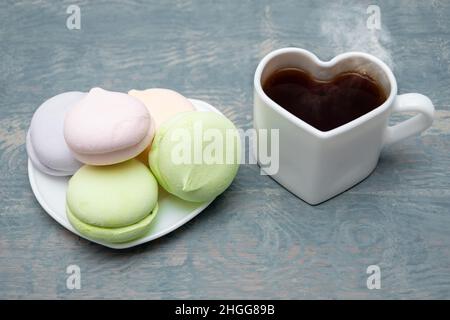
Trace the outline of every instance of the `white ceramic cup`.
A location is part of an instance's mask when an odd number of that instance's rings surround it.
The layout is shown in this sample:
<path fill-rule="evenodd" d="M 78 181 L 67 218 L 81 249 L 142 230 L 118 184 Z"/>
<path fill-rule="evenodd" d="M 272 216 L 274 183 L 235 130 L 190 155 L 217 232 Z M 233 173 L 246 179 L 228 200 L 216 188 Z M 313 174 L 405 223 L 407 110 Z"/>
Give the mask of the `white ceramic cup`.
<path fill-rule="evenodd" d="M 271 176 L 287 189 L 310 204 L 318 204 L 348 189 L 368 176 L 375 169 L 382 147 L 394 143 L 421 132 L 431 126 L 434 114 L 434 107 L 430 99 L 423 95 L 416 93 L 397 95 L 397 82 L 392 72 L 386 64 L 374 56 L 365 53 L 355 52 L 344 53 L 326 62 L 320 60 L 309 51 L 298 48 L 283 48 L 270 53 L 263 58 L 257 67 L 254 78 L 254 129 L 279 129 L 279 171 Z M 352 121 L 326 132 L 319 130 L 293 115 L 268 97 L 262 89 L 262 84 L 275 70 L 290 67 L 303 69 L 319 80 L 328 80 L 341 73 L 351 71 L 369 75 L 388 93 L 388 98 L 382 105 Z M 409 119 L 393 126 L 388 125 L 389 116 L 394 112 L 406 112 L 411 111 L 418 113 Z M 263 168 L 264 164 L 259 163 Z"/>

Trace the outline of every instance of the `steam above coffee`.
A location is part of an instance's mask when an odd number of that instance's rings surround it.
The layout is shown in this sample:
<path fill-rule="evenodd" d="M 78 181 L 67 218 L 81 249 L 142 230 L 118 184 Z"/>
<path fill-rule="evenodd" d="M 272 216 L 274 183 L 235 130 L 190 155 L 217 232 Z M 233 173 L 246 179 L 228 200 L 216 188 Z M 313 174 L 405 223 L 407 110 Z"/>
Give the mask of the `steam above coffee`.
<path fill-rule="evenodd" d="M 331 79 L 324 81 L 314 79 L 309 73 L 297 68 L 283 68 L 272 73 L 263 84 L 263 90 L 272 100 L 297 117 L 309 124 L 322 131 L 328 131 L 345 124 L 371 111 L 384 103 L 387 98 L 386 94 L 380 86 L 369 76 L 353 72 L 342 73 Z"/>

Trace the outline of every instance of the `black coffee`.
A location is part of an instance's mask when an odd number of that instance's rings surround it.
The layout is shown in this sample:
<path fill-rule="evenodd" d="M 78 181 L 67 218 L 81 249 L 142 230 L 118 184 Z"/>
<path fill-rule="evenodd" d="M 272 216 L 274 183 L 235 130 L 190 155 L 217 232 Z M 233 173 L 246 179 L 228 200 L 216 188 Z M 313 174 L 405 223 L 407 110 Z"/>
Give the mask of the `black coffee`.
<path fill-rule="evenodd" d="M 277 71 L 270 75 L 263 85 L 264 92 L 274 101 L 291 113 L 309 124 L 322 131 L 329 131 L 353 120 L 369 112 L 382 104 L 387 99 L 386 95 L 373 79 L 368 76 L 354 72 L 342 73 L 330 80 L 324 81 L 314 80 L 309 73 L 297 68 L 285 68 Z"/>

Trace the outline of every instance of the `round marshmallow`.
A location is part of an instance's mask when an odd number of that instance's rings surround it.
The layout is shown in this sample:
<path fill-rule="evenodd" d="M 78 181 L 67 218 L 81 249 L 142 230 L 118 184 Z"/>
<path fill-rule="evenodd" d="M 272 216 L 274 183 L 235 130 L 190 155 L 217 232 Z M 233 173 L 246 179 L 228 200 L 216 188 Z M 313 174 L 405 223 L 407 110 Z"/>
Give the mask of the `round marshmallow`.
<path fill-rule="evenodd" d="M 122 162 L 135 157 L 150 145 L 154 135 L 155 127 L 153 120 L 147 108 L 138 99 L 123 93 L 107 91 L 100 88 L 92 88 L 88 94 L 71 109 L 65 117 L 64 136 L 68 146 L 79 161 L 92 165 L 108 165 Z"/>
<path fill-rule="evenodd" d="M 143 236 L 148 232 L 152 221 L 156 215 L 158 208 L 158 185 L 149 168 L 135 159 L 109 166 L 96 166 L 84 165 L 69 181 L 66 199 L 66 212 L 69 220 L 76 230 L 91 238 L 113 243 L 127 242 Z"/>
<path fill-rule="evenodd" d="M 142 90 L 132 90 L 128 92 L 128 94 L 140 100 L 147 107 L 153 118 L 157 129 L 161 126 L 161 124 L 170 119 L 174 116 L 182 112 L 191 111 L 195 110 L 195 108 L 189 100 L 182 95 L 175 91 L 169 89 L 155 88 Z M 148 164 L 148 156 L 151 145 L 138 156 L 139 160 L 145 164 Z"/>
<path fill-rule="evenodd" d="M 26 142 L 27 153 L 33 164 L 37 169 L 47 174 L 57 176 L 65 176 L 72 175 L 83 165 L 74 156 L 66 144 L 64 137 L 64 120 L 67 113 L 70 109 L 86 95 L 86 93 L 78 92 L 66 92 L 53 97 L 44 102 L 36 111 L 33 116 L 31 122 L 27 135 Z"/>
<path fill-rule="evenodd" d="M 144 90 L 131 90 L 128 94 L 140 100 L 148 109 L 154 119 L 156 127 L 157 128 L 164 122 L 168 120 L 180 112 L 191 111 L 195 110 L 194 106 L 187 98 L 175 91 L 169 89 L 155 88 Z"/>
<path fill-rule="evenodd" d="M 204 202 L 212 200 L 224 191 L 232 182 L 238 171 L 240 158 L 240 145 L 239 134 L 233 123 L 225 117 L 214 112 L 193 111 L 181 113 L 163 124 L 158 130 L 154 139 L 149 156 L 149 164 L 152 171 L 161 186 L 170 193 L 184 200 L 194 202 Z"/>

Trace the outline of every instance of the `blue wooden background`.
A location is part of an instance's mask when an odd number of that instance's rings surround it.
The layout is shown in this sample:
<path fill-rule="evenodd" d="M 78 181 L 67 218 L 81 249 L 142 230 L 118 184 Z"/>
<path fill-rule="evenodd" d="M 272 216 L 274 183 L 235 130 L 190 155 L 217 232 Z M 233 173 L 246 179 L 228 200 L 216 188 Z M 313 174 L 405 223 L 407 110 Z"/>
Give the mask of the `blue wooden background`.
<path fill-rule="evenodd" d="M 450 75 L 450 1 L 269 1 L 265 0 L 193 1 L 188 0 L 168 1 L 0 1 L 0 298 L 358 298 L 450 298 Z M 68 90 L 85 91 L 94 86 L 125 92 L 132 88 L 165 87 L 175 89 L 189 97 L 206 100 L 221 110 L 241 128 L 252 127 L 252 78 L 258 61 L 269 51 L 286 46 L 308 48 L 324 60 L 347 50 L 362 50 L 378 55 L 391 65 L 398 79 L 400 93 L 418 92 L 428 95 L 437 106 L 436 120 L 432 128 L 418 136 L 384 150 L 377 168 L 369 178 L 343 194 L 318 206 L 310 206 L 288 192 L 268 177 L 259 175 L 257 166 L 243 165 L 233 185 L 195 220 L 165 238 L 125 251 L 113 251 L 79 238 L 64 229 L 45 213 L 34 198 L 28 182 L 25 134 L 34 110 L 49 97 Z M 67 290 L 66 285 L 66 266 L 75 264 L 81 267 L 81 290 Z M 382 30 L 369 30 L 366 25 L 368 4 L 377 4 L 381 9 Z M 81 8 L 81 30 L 66 29 L 67 7 L 75 3 Z M 374 263 L 381 268 L 381 290 L 368 290 L 366 268 Z"/>

